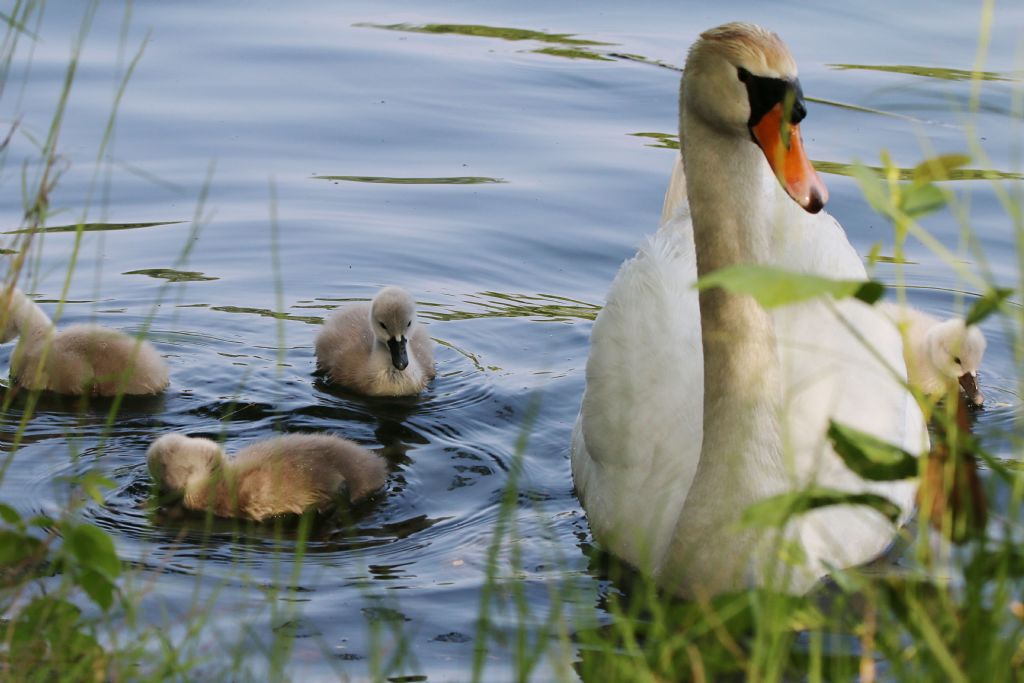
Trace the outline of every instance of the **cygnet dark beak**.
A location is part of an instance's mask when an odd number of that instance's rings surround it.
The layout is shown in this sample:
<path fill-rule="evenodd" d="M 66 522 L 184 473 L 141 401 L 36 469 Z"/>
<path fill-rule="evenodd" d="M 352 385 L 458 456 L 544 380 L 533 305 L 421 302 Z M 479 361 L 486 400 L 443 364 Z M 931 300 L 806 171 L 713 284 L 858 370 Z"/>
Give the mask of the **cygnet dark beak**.
<path fill-rule="evenodd" d="M 408 365 L 408 359 L 406 347 L 407 345 L 407 339 L 404 336 L 400 339 L 390 338 L 387 343 L 391 356 L 392 363 L 395 368 L 400 371 L 404 370 Z"/>
<path fill-rule="evenodd" d="M 977 386 L 975 373 L 970 372 L 966 372 L 959 377 L 959 383 L 967 398 L 972 405 L 977 407 L 982 405 L 984 401 L 984 396 Z"/>

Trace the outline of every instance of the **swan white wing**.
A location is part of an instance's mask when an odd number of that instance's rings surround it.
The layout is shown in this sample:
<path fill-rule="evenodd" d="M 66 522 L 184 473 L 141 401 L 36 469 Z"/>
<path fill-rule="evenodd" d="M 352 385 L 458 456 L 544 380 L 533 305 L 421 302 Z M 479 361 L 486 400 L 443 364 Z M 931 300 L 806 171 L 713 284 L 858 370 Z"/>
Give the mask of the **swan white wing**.
<path fill-rule="evenodd" d="M 784 433 L 785 452 L 791 453 L 790 470 L 798 486 L 811 483 L 852 492 L 871 492 L 886 496 L 902 509 L 904 521 L 912 511 L 916 482 L 872 482 L 861 479 L 846 468 L 827 442 L 826 433 L 830 419 L 845 424 L 917 454 L 927 449 L 928 439 L 923 417 L 913 397 L 905 387 L 906 371 L 901 338 L 897 328 L 884 312 L 856 300 L 848 299 L 836 302 L 817 301 L 780 308 L 773 313 L 783 379 Z M 891 539 L 892 526 L 879 514 L 862 507 L 839 506 L 810 513 L 801 521 L 801 536 L 809 558 L 841 567 L 864 562 L 882 552 Z M 790 266 L 829 277 L 858 279 L 866 276 L 862 262 L 831 215 L 804 218 L 806 232 L 794 230 L 800 248 L 784 245 Z"/>
<path fill-rule="evenodd" d="M 603 309 L 594 324 L 586 373 L 586 388 L 572 443 L 572 467 L 575 483 L 596 538 L 610 551 L 640 568 L 655 568 L 669 542 L 696 470 L 701 450 L 703 413 L 703 362 L 698 297 L 692 285 L 697 275 L 689 214 L 682 206 L 677 216 L 644 242 L 636 256 L 620 267 Z"/>
<path fill-rule="evenodd" d="M 827 409 L 818 402 L 818 413 L 831 412 L 833 419 L 845 422 L 913 453 L 927 449 L 928 442 L 922 414 L 906 386 L 906 371 L 901 334 L 884 306 L 869 306 L 852 298 L 835 302 L 818 301 L 781 308 L 773 313 L 780 351 L 784 354 L 787 392 L 808 393 L 810 384 L 830 385 L 833 397 L 825 404 L 835 406 Z M 825 212 L 812 216 L 787 206 L 792 213 L 787 239 L 777 242 L 777 258 L 789 268 L 833 278 L 862 279 L 867 277 L 862 260 L 849 242 L 840 224 Z M 807 427 L 815 427 L 819 421 L 807 423 Z"/>

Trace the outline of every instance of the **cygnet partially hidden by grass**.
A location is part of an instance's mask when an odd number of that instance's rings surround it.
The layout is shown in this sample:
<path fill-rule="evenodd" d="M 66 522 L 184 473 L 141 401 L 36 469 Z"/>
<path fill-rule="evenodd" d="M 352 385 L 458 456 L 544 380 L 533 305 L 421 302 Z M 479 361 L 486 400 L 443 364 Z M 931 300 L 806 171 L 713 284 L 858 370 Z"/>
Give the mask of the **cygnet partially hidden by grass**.
<path fill-rule="evenodd" d="M 186 508 L 203 512 L 208 510 L 219 517 L 236 517 L 259 521 L 278 515 L 328 511 L 347 495 L 349 502 L 356 503 L 384 486 L 387 473 L 385 459 L 348 440 L 328 434 L 291 434 L 247 445 L 232 458 L 227 458 L 222 448 L 214 441 L 172 433 L 160 437 L 148 448 L 147 461 L 152 478 L 164 491 L 180 495 Z"/>
<path fill-rule="evenodd" d="M 370 303 L 354 303 L 334 312 L 325 322 L 316 339 L 315 345 L 318 368 L 328 375 L 331 381 L 360 393 L 375 396 L 413 395 L 419 393 L 435 375 L 432 347 L 433 343 L 424 327 L 416 321 L 415 303 L 410 295 L 400 287 L 390 286 L 381 290 Z"/>
<path fill-rule="evenodd" d="M 976 406 L 983 405 L 984 397 L 977 384 L 977 377 L 987 344 L 981 331 L 976 325 L 966 326 L 963 319 L 953 318 L 941 322 L 934 317 L 916 309 L 891 303 L 883 303 L 878 306 L 892 320 L 906 329 L 904 354 L 908 371 L 908 382 L 930 396 L 944 395 L 953 381 L 958 382 L 970 403 Z"/>
<path fill-rule="evenodd" d="M 90 324 L 76 324 L 58 331 L 47 315 L 19 289 L 11 287 L 0 292 L 0 323 L 3 327 L 0 343 L 19 337 L 11 362 L 11 375 L 16 383 L 25 389 L 38 389 L 73 395 L 89 394 L 107 396 L 122 394 L 141 395 L 160 393 L 169 385 L 167 365 L 150 343 L 118 331 Z"/>

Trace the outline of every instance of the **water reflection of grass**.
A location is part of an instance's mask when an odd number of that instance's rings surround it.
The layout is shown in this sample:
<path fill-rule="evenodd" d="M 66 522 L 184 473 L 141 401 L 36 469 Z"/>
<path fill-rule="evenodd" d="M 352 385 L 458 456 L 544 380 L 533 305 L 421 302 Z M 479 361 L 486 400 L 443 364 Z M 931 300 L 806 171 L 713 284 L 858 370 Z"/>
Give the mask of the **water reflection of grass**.
<path fill-rule="evenodd" d="M 406 23 L 388 24 L 358 23 L 357 26 L 416 33 L 445 34 L 493 38 L 510 41 L 532 40 L 541 42 L 580 46 L 595 46 L 610 45 L 609 43 L 577 38 L 572 34 L 559 34 L 527 29 L 470 24 L 441 24 L 437 23 L 421 24 L 410 24 Z"/>
<path fill-rule="evenodd" d="M 96 232 L 126 230 L 179 224 L 185 221 L 161 221 L 159 222 L 119 223 L 85 223 L 56 226 L 21 228 L 7 231 L 0 234 L 16 235 L 21 234 L 54 233 Z"/>
<path fill-rule="evenodd" d="M 532 52 L 542 54 L 573 59 L 586 59 L 598 61 L 615 61 L 596 52 L 580 49 L 550 47 L 533 50 Z"/>
<path fill-rule="evenodd" d="M 465 302 L 476 306 L 479 310 L 463 310 L 454 308 L 434 307 L 425 308 L 420 312 L 424 318 L 440 321 L 454 321 L 493 318 L 519 318 L 523 317 L 552 322 L 567 322 L 574 319 L 593 320 L 600 310 L 600 306 L 556 295 L 544 294 L 531 295 L 485 291 L 468 297 Z"/>
<path fill-rule="evenodd" d="M 497 372 L 502 371 L 500 367 L 492 365 L 484 366 L 478 355 L 450 342 L 437 338 L 433 338 L 435 342 L 442 346 L 449 348 L 461 355 L 471 362 L 471 363 L 478 372 L 483 372 L 488 371 Z"/>
<path fill-rule="evenodd" d="M 252 314 L 278 320 L 286 320 L 306 323 L 313 325 L 320 325 L 323 321 L 322 317 L 306 316 L 296 316 L 287 313 L 252 307 L 228 306 L 211 306 L 210 310 L 229 313 L 233 313 Z"/>
<path fill-rule="evenodd" d="M 473 184 L 506 183 L 505 179 L 476 176 L 430 177 L 401 177 L 379 176 L 343 175 L 318 175 L 311 178 L 321 180 L 384 184 L 427 185 L 458 185 Z"/>
<path fill-rule="evenodd" d="M 205 275 L 197 271 L 183 271 L 170 268 L 151 268 L 128 271 L 123 273 L 125 275 L 134 275 L 132 274 L 144 275 L 155 278 L 167 280 L 173 282 L 215 281 L 220 278 Z"/>
<path fill-rule="evenodd" d="M 608 43 L 577 38 L 572 34 L 559 34 L 527 29 L 464 24 L 393 24 L 387 25 L 364 23 L 355 25 L 360 26 L 416 33 L 445 34 L 489 38 L 511 41 L 535 41 L 549 44 L 553 46 L 535 49 L 530 52 L 569 59 L 584 59 L 598 61 L 614 61 L 609 57 L 589 48 L 612 45 Z"/>
<path fill-rule="evenodd" d="M 576 38 L 574 34 L 557 34 L 527 29 L 456 24 L 385 24 L 359 23 L 358 26 L 417 33 L 463 35 L 514 41 L 532 40 L 552 44 L 558 44 L 569 47 L 548 47 L 536 49 L 530 52 L 569 59 L 584 59 L 596 61 L 628 60 L 681 72 L 682 68 L 674 64 L 637 54 L 607 50 L 602 52 L 600 48 L 615 44 Z M 946 80 L 970 80 L 974 72 L 962 69 L 905 65 L 881 65 L 831 64 L 832 68 L 839 70 L 867 70 L 908 74 Z M 929 123 L 908 115 L 819 97 L 806 96 L 807 101 L 857 112 L 889 117 L 920 123 Z M 978 71 L 979 80 L 998 81 L 1010 81 L 1019 79 L 995 72 Z"/>
<path fill-rule="evenodd" d="M 969 180 L 1024 180 L 1024 174 L 992 169 L 966 168 L 961 167 L 948 169 L 947 177 L 936 179 L 940 182 L 944 180 L 958 181 Z M 679 150 L 678 136 L 669 133 L 649 132 L 636 132 L 628 135 L 654 140 L 656 142 L 646 145 L 653 148 Z M 821 160 L 812 160 L 814 167 L 820 172 L 851 177 L 855 176 L 854 169 L 859 166 L 854 164 Z M 915 179 L 915 167 L 895 167 L 897 180 L 910 181 Z M 887 171 L 879 166 L 859 165 L 884 178 Z"/>
<path fill-rule="evenodd" d="M 959 81 L 979 80 L 986 81 L 1008 81 L 1019 80 L 1008 75 L 989 71 L 981 71 L 975 72 L 968 70 L 953 68 L 906 65 L 876 65 L 854 64 L 828 64 L 830 68 L 838 70 L 863 70 L 880 72 L 897 73 L 944 80 Z"/>
<path fill-rule="evenodd" d="M 541 293 L 529 294 L 484 291 L 466 295 L 462 303 L 474 307 L 470 310 L 459 305 L 449 305 L 432 302 L 418 301 L 419 315 L 427 320 L 447 322 L 491 318 L 531 318 L 542 321 L 557 322 L 567 322 L 574 319 L 593 320 L 600 310 L 601 306 L 558 295 Z M 350 302 L 366 300 L 349 298 L 333 299 L 317 299 L 324 303 L 308 304 L 296 304 L 292 308 L 331 310 Z M 274 313 L 260 309 L 235 309 L 231 312 L 259 312 L 263 314 Z M 288 319 L 322 322 L 321 318 L 294 316 Z"/>
<path fill-rule="evenodd" d="M 919 123 L 930 123 L 905 114 L 885 111 L 870 107 L 819 97 L 805 95 L 806 101 L 846 110 L 894 118 Z M 620 59 L 638 62 L 671 70 L 681 73 L 683 68 L 660 60 L 653 60 L 640 55 L 625 53 L 607 53 L 611 56 Z"/>
<path fill-rule="evenodd" d="M 630 133 L 631 136 L 653 139 L 655 143 L 645 145 L 649 147 L 678 150 L 680 148 L 678 136 L 673 134 L 653 132 L 639 132 L 635 133 Z"/>
<path fill-rule="evenodd" d="M 938 180 L 948 180 L 957 181 L 968 180 L 1019 180 L 1024 179 L 1024 174 L 990 169 L 966 168 L 958 168 L 949 170 L 948 178 Z M 855 164 L 817 160 L 813 160 L 813 164 L 818 171 L 835 175 L 854 177 Z M 898 167 L 896 171 L 898 180 L 910 181 L 914 180 L 914 168 Z M 882 177 L 886 176 L 884 168 L 878 166 L 862 166 Z"/>

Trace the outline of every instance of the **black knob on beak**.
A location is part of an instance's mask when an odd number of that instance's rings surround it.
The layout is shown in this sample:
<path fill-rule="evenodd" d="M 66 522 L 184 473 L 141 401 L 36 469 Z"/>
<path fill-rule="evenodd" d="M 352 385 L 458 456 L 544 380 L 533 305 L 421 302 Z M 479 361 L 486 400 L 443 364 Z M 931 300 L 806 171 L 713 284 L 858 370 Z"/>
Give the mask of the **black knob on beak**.
<path fill-rule="evenodd" d="M 395 368 L 400 371 L 404 370 L 408 366 L 407 345 L 407 339 L 403 337 L 402 339 L 389 339 L 387 343 L 391 356 L 392 363 Z"/>

